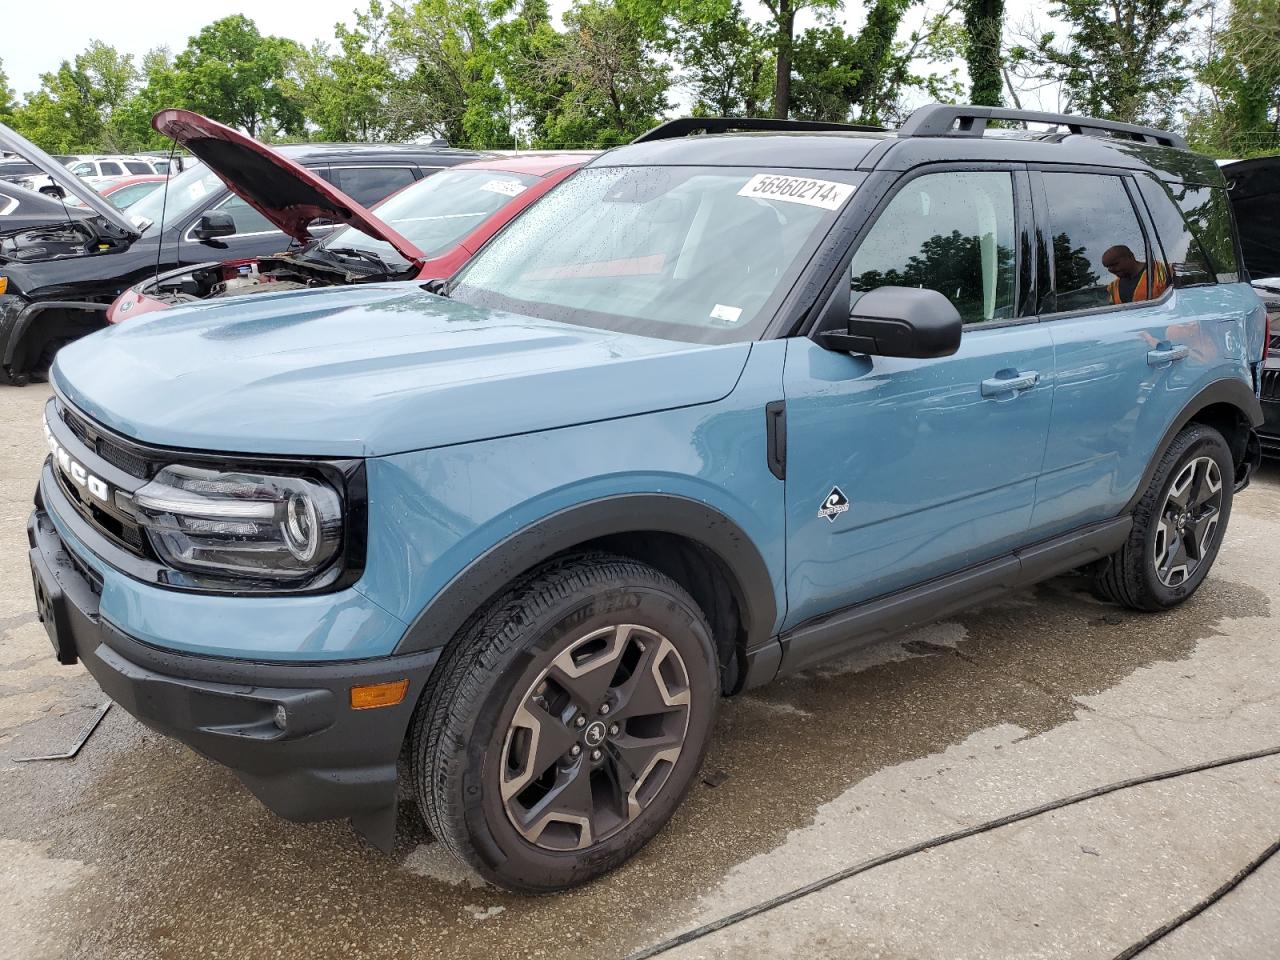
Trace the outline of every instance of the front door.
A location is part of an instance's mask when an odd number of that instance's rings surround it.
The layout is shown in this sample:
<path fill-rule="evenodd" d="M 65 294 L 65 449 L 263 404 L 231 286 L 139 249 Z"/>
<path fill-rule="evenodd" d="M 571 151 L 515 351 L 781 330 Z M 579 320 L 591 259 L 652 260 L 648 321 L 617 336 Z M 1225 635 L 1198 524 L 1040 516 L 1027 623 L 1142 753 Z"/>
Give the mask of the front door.
<path fill-rule="evenodd" d="M 951 298 L 966 323 L 958 353 L 947 358 L 920 360 L 835 353 L 804 337 L 789 342 L 784 377 L 787 418 L 787 472 L 786 476 L 788 628 L 849 604 L 877 597 L 1008 552 L 1022 541 L 1028 529 L 1049 426 L 1054 360 L 1050 334 L 1032 318 L 1018 317 L 1024 243 L 1016 241 L 1029 219 L 1024 203 L 1015 203 L 1014 170 L 947 171 L 918 175 L 899 187 L 855 251 L 847 276 L 853 304 L 860 294 L 883 285 L 929 287 Z"/>

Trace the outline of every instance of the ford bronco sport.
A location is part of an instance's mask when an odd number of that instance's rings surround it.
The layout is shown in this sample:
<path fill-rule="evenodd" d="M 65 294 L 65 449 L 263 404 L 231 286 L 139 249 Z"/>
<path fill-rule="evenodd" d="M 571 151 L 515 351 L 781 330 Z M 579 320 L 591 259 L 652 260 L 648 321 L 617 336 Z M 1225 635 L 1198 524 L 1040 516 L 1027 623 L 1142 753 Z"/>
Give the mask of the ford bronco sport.
<path fill-rule="evenodd" d="M 1085 118 L 932 105 L 889 132 L 772 121 L 677 120 L 598 158 L 532 205 L 445 286 L 403 282 L 278 294 L 178 308 L 98 333 L 59 352 L 45 418 L 50 448 L 28 527 L 36 598 L 59 660 L 84 663 L 108 695 L 143 722 L 228 766 L 272 810 L 293 820 L 345 817 L 382 849 L 392 848 L 401 750 L 419 806 L 438 841 L 490 881 L 519 891 L 555 891 L 596 877 L 631 857 L 662 827 L 696 778 L 720 698 L 895 632 L 1073 568 L 1089 568 L 1101 594 L 1136 610 L 1162 611 L 1191 597 L 1212 567 L 1238 491 L 1256 463 L 1264 310 L 1244 276 L 1221 173 L 1173 133 Z M 990 118 L 1047 122 L 1046 132 L 984 130 Z"/>

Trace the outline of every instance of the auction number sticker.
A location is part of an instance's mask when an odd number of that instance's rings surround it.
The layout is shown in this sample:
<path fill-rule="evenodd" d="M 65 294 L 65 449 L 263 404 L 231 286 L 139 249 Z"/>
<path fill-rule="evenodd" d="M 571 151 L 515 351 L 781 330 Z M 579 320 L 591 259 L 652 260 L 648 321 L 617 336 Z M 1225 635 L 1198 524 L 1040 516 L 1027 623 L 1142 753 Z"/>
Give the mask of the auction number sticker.
<path fill-rule="evenodd" d="M 514 197 L 526 190 L 525 186 L 516 181 L 500 179 L 492 179 L 481 185 L 480 189 L 505 195 L 510 197 Z"/>
<path fill-rule="evenodd" d="M 846 183 L 799 177 L 771 174 L 756 174 L 738 192 L 739 196 L 804 204 L 836 211 L 854 193 L 854 186 Z"/>

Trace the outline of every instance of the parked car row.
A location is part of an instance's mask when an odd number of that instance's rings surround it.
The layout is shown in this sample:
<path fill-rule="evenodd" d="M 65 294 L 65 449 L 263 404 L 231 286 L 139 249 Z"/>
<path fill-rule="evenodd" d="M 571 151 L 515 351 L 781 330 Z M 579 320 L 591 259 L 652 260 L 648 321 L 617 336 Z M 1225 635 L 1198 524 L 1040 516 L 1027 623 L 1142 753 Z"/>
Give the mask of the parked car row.
<path fill-rule="evenodd" d="M 1090 118 L 935 104 L 916 111 L 898 130 L 770 120 L 677 119 L 600 156 L 489 157 L 441 148 L 299 147 L 274 152 L 196 114 L 165 110 L 154 123 L 205 162 L 122 214 L 94 196 L 89 217 L 51 229 L 0 234 L 0 269 L 12 285 L 0 323 L 10 378 L 26 375 L 84 314 L 120 321 L 57 352 L 44 424 L 50 449 L 27 528 L 37 608 L 61 663 L 83 662 L 105 692 L 145 723 L 227 766 L 272 810 L 295 821 L 344 817 L 384 851 L 394 847 L 402 756 L 422 815 L 442 846 L 489 882 L 542 893 L 582 884 L 624 863 L 663 827 L 693 785 L 709 744 L 719 699 L 798 672 L 884 636 L 1072 569 L 1085 570 L 1101 597 L 1139 611 L 1168 611 L 1196 593 L 1222 546 L 1234 499 L 1259 463 L 1269 321 L 1249 280 L 1253 202 L 1233 206 L 1224 173 L 1169 131 Z M 1053 130 L 984 132 L 991 120 L 1050 123 Z"/>

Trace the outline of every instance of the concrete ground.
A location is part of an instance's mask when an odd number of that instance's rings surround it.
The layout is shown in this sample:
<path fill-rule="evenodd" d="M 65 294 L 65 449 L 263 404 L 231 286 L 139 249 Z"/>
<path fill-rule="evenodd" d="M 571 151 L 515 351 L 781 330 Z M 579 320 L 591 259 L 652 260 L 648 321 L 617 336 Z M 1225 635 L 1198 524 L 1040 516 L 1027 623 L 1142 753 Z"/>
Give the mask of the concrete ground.
<path fill-rule="evenodd" d="M 0 390 L 0 958 L 369 958 L 494 957 L 615 958 L 885 851 L 1118 779 L 1280 744 L 1280 648 L 1273 618 L 1280 595 L 1280 471 L 1270 468 L 1238 499 L 1218 565 L 1195 599 L 1169 615 L 1138 615 L 1093 601 L 1080 578 L 1066 577 L 730 702 L 722 710 L 706 771 L 728 775 L 716 788 L 700 783 L 669 827 L 626 868 L 584 889 L 551 898 L 527 899 L 486 887 L 445 857 L 407 803 L 394 857 L 379 855 L 341 823 L 296 827 L 267 814 L 226 771 L 113 710 L 77 760 L 20 765 L 11 758 L 64 748 L 104 699 L 83 668 L 58 667 L 33 609 L 23 529 L 43 448 L 38 416 L 48 388 Z M 1206 895 L 1280 836 L 1280 757 L 1123 791 L 888 865 L 668 953 L 668 957 L 1109 958 Z M 1152 960 L 1280 957 L 1280 856 L 1211 909 L 1146 952 Z"/>

